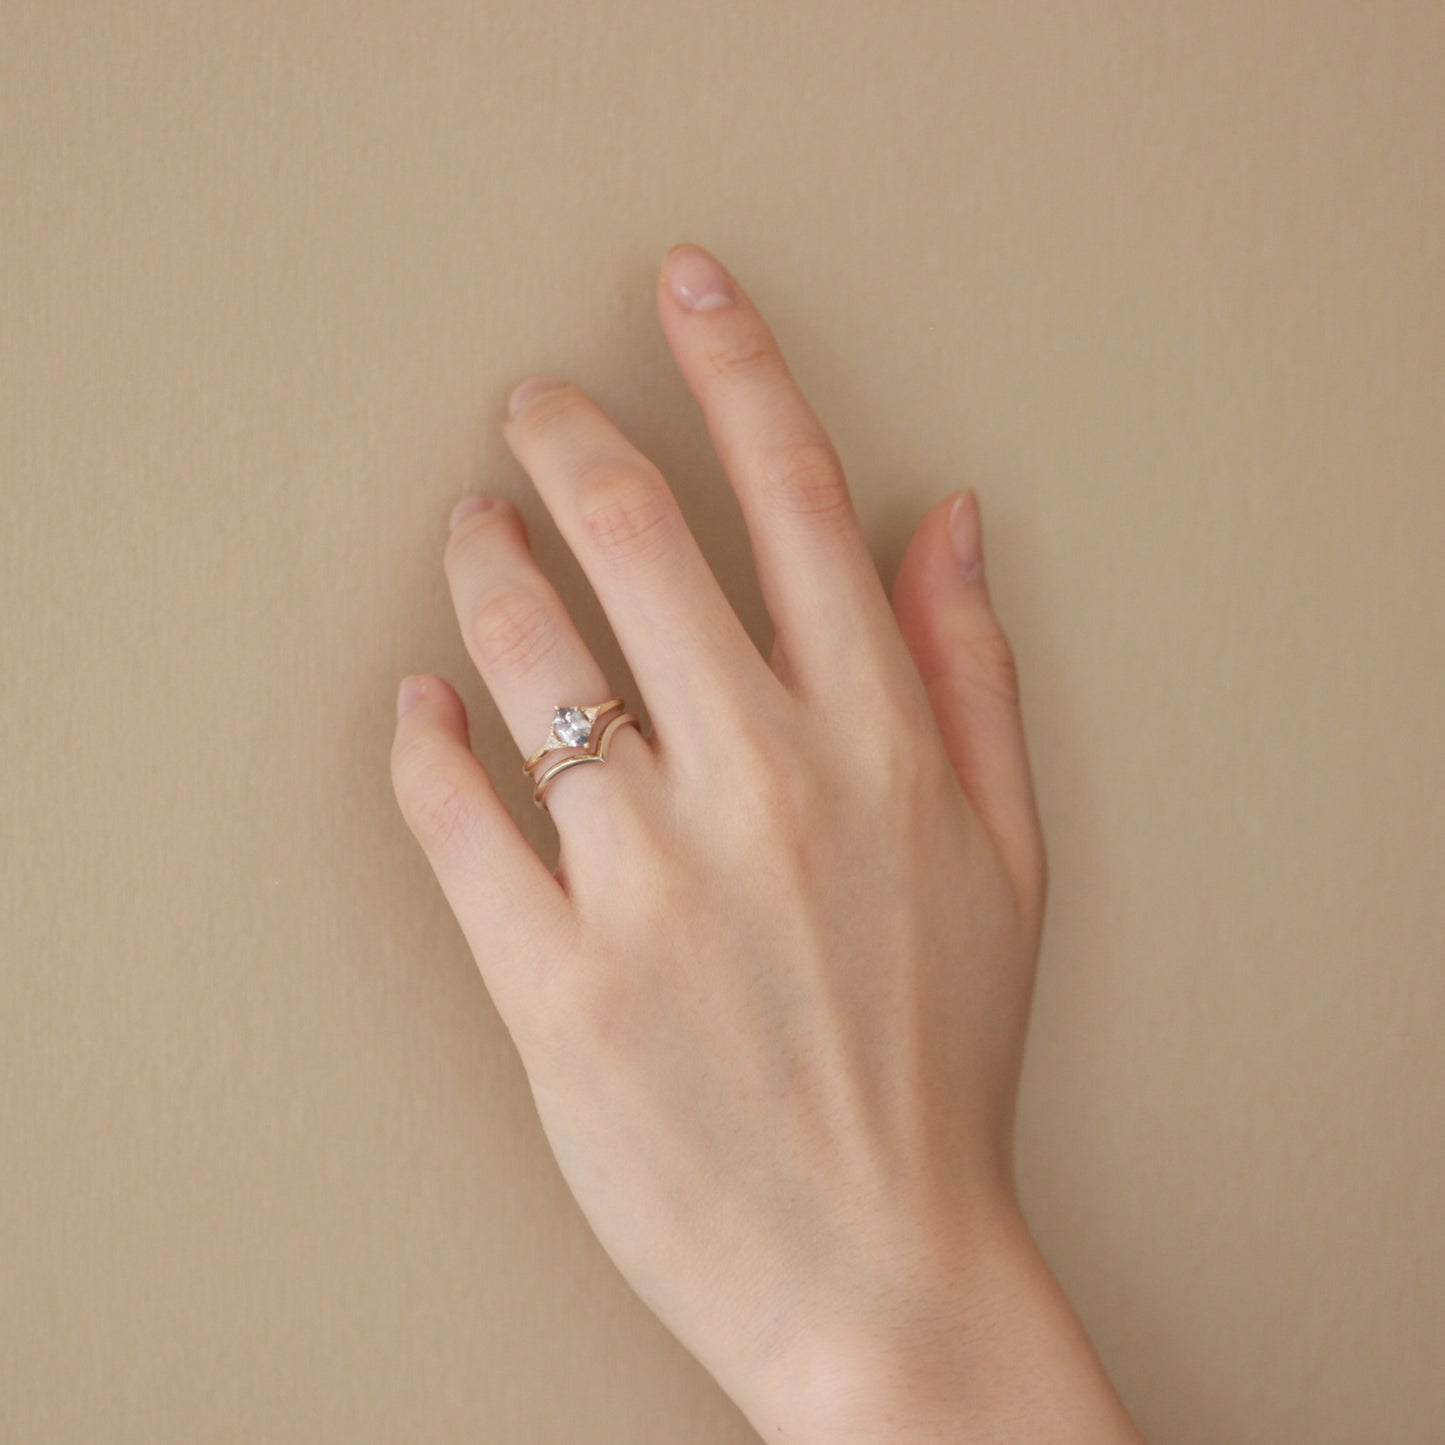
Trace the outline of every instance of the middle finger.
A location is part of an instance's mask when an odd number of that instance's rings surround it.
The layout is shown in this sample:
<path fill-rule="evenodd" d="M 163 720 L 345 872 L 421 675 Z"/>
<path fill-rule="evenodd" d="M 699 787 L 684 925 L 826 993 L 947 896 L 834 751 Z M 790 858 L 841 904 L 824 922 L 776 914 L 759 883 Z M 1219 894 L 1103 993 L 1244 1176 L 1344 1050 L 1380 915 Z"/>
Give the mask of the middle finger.
<path fill-rule="evenodd" d="M 595 590 L 647 704 L 655 733 L 664 738 L 695 732 L 698 717 L 713 714 L 737 719 L 761 690 L 780 686 L 745 630 L 702 553 L 660 469 L 633 446 L 593 400 L 572 383 L 534 376 L 514 390 L 504 433 Z"/>

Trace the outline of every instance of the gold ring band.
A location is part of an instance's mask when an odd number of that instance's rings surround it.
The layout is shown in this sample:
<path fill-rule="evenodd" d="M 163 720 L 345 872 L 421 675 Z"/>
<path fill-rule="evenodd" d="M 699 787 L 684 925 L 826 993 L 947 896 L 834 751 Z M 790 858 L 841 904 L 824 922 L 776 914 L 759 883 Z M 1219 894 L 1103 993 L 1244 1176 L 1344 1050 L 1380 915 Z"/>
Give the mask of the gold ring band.
<path fill-rule="evenodd" d="M 546 807 L 543 793 L 553 778 L 569 768 L 580 764 L 606 761 L 606 751 L 609 738 L 616 729 L 626 724 L 632 724 L 640 729 L 640 724 L 635 716 L 626 711 L 612 717 L 596 737 L 596 751 L 581 751 L 564 758 L 554 764 L 539 775 L 534 783 L 533 802 L 539 809 Z"/>

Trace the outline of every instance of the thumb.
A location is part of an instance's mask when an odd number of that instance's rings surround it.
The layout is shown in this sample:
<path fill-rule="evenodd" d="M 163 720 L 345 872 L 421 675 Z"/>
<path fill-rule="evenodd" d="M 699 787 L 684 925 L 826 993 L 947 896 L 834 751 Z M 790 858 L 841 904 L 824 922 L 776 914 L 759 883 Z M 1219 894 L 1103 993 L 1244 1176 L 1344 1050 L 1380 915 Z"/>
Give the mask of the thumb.
<path fill-rule="evenodd" d="M 1016 882 L 1041 909 L 1047 884 L 1044 842 L 1034 794 L 1020 704 L 1019 676 L 1014 651 L 994 612 L 984 575 L 981 515 L 976 493 L 970 488 L 938 504 L 925 515 L 904 553 L 893 587 L 893 606 L 903 635 L 927 691 L 951 761 L 965 793 L 993 839 Z"/>

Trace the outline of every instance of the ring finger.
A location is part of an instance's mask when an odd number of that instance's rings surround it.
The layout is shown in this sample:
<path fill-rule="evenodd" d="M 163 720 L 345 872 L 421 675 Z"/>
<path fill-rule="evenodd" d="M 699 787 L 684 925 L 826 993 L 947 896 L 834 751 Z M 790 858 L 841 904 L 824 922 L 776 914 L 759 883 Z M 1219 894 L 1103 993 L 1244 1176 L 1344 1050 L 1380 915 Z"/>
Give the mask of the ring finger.
<path fill-rule="evenodd" d="M 523 757 L 529 757 L 546 739 L 555 709 L 561 705 L 591 706 L 614 695 L 602 670 L 574 625 L 558 592 L 531 554 L 521 517 L 511 503 L 500 497 L 467 497 L 454 509 L 444 565 L 464 642 Z M 543 799 L 560 827 L 577 810 L 591 809 L 612 790 L 598 786 L 590 768 L 565 770 L 590 774 L 584 783 L 561 774 L 548 785 Z M 653 771 L 654 753 L 639 729 L 625 724 L 609 735 L 606 764 L 619 763 L 630 788 Z"/>

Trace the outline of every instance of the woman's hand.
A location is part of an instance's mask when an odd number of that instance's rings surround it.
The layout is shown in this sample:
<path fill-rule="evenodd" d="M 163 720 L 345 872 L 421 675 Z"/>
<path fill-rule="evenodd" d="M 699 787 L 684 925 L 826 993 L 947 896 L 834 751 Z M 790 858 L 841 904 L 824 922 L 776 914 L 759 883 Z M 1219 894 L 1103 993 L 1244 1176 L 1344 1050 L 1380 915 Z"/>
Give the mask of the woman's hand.
<path fill-rule="evenodd" d="M 1012 1168 L 1012 1120 L 1046 893 L 1045 851 L 1032 791 L 1012 653 L 988 602 L 976 499 L 944 499 L 925 516 L 903 560 L 890 605 L 860 528 L 836 452 L 743 291 L 701 247 L 669 252 L 657 293 L 663 327 L 743 510 L 777 643 L 766 660 L 752 643 L 704 559 L 664 478 L 577 386 L 534 378 L 515 390 L 504 434 L 595 588 L 633 672 L 654 731 L 616 730 L 605 763 L 559 774 L 545 794 L 562 842 L 555 875 L 531 849 L 470 750 L 462 703 L 439 678 L 409 677 L 402 688 L 392 770 L 399 803 L 432 864 L 523 1059 L 546 1133 L 579 1204 L 622 1274 L 771 1440 L 1138 1439 L 1020 1217 Z M 466 643 L 524 758 L 543 742 L 557 704 L 602 702 L 612 689 L 532 555 L 518 512 L 501 498 L 469 498 L 457 506 L 444 561 Z"/>

